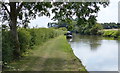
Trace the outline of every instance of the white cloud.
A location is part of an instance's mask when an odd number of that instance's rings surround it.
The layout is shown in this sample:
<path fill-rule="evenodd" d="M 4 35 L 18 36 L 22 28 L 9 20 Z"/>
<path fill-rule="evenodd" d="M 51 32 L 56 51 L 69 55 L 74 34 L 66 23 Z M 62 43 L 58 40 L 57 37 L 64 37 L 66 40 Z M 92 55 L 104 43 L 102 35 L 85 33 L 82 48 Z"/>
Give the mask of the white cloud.
<path fill-rule="evenodd" d="M 110 0 L 110 2 L 109 6 L 105 8 L 101 7 L 100 9 L 101 9 L 98 13 L 98 19 L 97 17 L 98 22 L 102 23 L 107 22 L 116 22 L 117 24 L 118 20 L 118 2 L 120 1 L 116 0 Z"/>

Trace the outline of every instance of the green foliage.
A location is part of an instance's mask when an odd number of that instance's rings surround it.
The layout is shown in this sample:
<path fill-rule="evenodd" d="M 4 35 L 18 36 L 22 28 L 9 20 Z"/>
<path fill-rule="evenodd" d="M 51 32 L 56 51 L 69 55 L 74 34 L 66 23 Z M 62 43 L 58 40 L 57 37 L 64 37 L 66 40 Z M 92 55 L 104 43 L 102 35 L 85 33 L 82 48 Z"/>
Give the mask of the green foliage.
<path fill-rule="evenodd" d="M 94 25 L 90 30 L 90 33 L 94 35 L 95 35 L 102 34 L 98 31 L 104 28 L 99 24 Z"/>
<path fill-rule="evenodd" d="M 48 29 L 44 28 L 40 28 L 36 29 L 35 28 L 27 30 L 30 32 L 31 36 L 31 46 L 36 45 L 42 44 L 44 42 L 51 38 L 53 38 L 61 34 L 63 34 L 63 31 L 62 30 L 58 30 L 50 28 Z"/>
<path fill-rule="evenodd" d="M 52 2 L 54 3 L 50 2 L 36 2 L 38 3 L 34 2 L 23 2 L 9 3 L 11 2 L 6 3 L 2 2 L 2 5 L 0 9 L 1 9 L 0 14 L 4 14 L 2 18 L 3 18 L 4 22 L 5 20 L 9 21 L 10 17 L 9 18 L 11 10 L 9 11 L 8 12 L 9 8 L 7 7 L 13 8 L 13 6 L 16 7 L 15 12 L 16 12 L 18 13 L 14 16 L 19 17 L 16 20 L 18 19 L 23 21 L 22 22 L 18 22 L 23 24 L 30 23 L 28 22 L 32 19 L 35 19 L 37 15 L 40 16 L 44 16 L 42 15 L 49 16 L 50 16 L 49 8 L 50 9 L 52 10 L 52 13 L 54 13 L 53 19 L 56 20 L 64 20 L 71 21 L 71 20 L 73 17 L 73 15 L 77 16 L 81 21 L 82 25 L 84 21 L 85 23 L 86 21 L 86 20 L 94 22 L 95 18 L 96 20 L 96 15 L 95 15 L 100 9 L 100 5 L 104 7 L 108 6 L 109 2 Z M 88 17 L 88 19 L 85 18 Z"/>
<path fill-rule="evenodd" d="M 38 16 L 42 16 L 45 15 L 46 16 L 50 16 L 49 10 L 52 6 L 51 2 L 36 2 L 38 3 L 34 2 L 15 2 L 17 3 L 13 2 L 15 3 L 11 2 L 6 3 L 2 2 L 1 5 L 1 6 L 0 10 L 1 8 L 0 14 L 3 15 L 3 21 L 7 21 L 5 20 L 9 21 L 10 16 L 9 18 L 11 10 L 8 12 L 7 10 L 9 10 L 8 5 L 10 8 L 14 8 L 11 6 L 14 6 L 15 7 L 16 5 L 16 9 L 13 9 L 17 12 L 16 17 L 19 17 L 17 19 L 22 20 L 23 21 L 18 23 L 24 24 L 23 25 L 23 26 L 27 23 L 31 23 L 29 22 L 31 19 L 35 19 L 37 15 Z M 2 14 L 1 13 L 4 13 L 4 15 Z"/>
<path fill-rule="evenodd" d="M 60 30 L 67 31 L 67 28 L 63 27 L 59 28 Z"/>
<path fill-rule="evenodd" d="M 118 36 L 118 40 L 120 40 L 120 36 Z"/>
<path fill-rule="evenodd" d="M 12 60 L 13 58 L 13 46 L 11 37 L 10 32 L 11 31 L 2 31 L 2 59 L 4 63 L 5 61 L 8 62 Z"/>
<path fill-rule="evenodd" d="M 90 35 L 98 35 L 102 33 L 98 31 L 102 29 L 103 29 L 101 25 L 99 24 L 81 24 L 79 27 L 79 31 L 81 34 Z"/>
<path fill-rule="evenodd" d="M 30 33 L 25 29 L 21 28 L 19 29 L 18 30 L 18 34 L 20 45 L 21 52 L 23 52 L 29 48 L 30 46 L 31 37 Z"/>
<path fill-rule="evenodd" d="M 103 36 L 107 37 L 111 37 L 118 38 L 120 37 L 120 32 L 115 30 L 105 30 L 107 31 L 103 31 Z"/>
<path fill-rule="evenodd" d="M 68 25 L 68 30 L 70 31 L 74 30 L 74 25 Z"/>
<path fill-rule="evenodd" d="M 119 28 L 119 27 L 118 23 L 101 23 L 101 25 L 102 25 L 104 29 L 114 29 Z"/>
<path fill-rule="evenodd" d="M 100 6 L 98 5 L 103 5 L 104 7 L 108 6 L 109 2 L 84 2 L 86 3 L 82 2 L 54 2 L 53 4 L 54 8 L 52 9 L 52 13 L 55 13 L 55 16 L 52 18 L 55 20 L 67 20 L 65 19 L 70 20 L 71 20 L 73 16 L 73 15 L 78 16 L 76 17 L 80 19 L 80 23 L 83 24 L 85 24 L 83 23 L 87 21 L 86 20 L 90 21 L 91 22 L 92 21 L 93 23 L 95 19 L 96 21 L 96 17 L 95 13 L 96 13 L 100 10 Z"/>
<path fill-rule="evenodd" d="M 63 30 L 59 30 L 50 28 L 35 28 L 29 29 L 19 28 L 18 30 L 18 34 L 20 43 L 20 47 L 21 51 L 20 49 L 21 54 L 26 51 L 26 50 L 31 48 L 36 45 L 39 45 L 48 40 L 51 38 L 57 37 L 58 36 L 64 33 Z M 3 58 L 3 62 L 9 62 L 13 60 L 13 45 L 15 44 L 12 43 L 11 34 L 10 36 L 10 31 L 2 31 L 3 35 L 2 36 L 2 50 Z"/>

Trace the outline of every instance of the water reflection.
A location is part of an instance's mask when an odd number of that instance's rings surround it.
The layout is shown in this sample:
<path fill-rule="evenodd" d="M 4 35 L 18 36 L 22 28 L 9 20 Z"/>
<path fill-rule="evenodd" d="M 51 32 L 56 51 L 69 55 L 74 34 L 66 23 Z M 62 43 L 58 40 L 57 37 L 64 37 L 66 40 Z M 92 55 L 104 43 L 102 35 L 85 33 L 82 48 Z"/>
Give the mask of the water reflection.
<path fill-rule="evenodd" d="M 118 69 L 118 41 L 116 40 L 107 40 L 102 38 L 104 37 L 96 36 L 86 36 L 74 35 L 74 37 L 72 39 L 68 40 L 71 45 L 76 56 L 81 59 L 83 63 L 86 67 L 88 71 L 117 71 Z M 70 41 L 71 40 L 73 41 Z"/>
<path fill-rule="evenodd" d="M 79 42 L 88 44 L 90 47 L 91 51 L 93 51 L 97 50 L 97 49 L 101 44 L 102 40 L 101 42 L 102 37 L 101 36 L 97 37 L 99 36 L 87 36 L 83 35 L 81 36 L 77 34 L 72 35 L 74 36 L 72 40 L 74 40 L 71 42 Z M 70 42 L 70 41 L 69 40 L 69 42 Z"/>
<path fill-rule="evenodd" d="M 118 56 L 118 67 L 119 69 L 118 69 L 120 73 L 120 42 L 119 40 L 118 42 L 118 53 L 119 51 Z"/>

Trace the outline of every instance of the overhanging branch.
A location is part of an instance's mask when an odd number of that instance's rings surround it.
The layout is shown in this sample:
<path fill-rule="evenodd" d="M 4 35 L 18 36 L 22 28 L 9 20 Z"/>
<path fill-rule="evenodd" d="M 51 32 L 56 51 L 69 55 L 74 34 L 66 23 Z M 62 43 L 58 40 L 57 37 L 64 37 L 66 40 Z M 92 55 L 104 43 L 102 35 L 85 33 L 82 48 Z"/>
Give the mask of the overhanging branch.
<path fill-rule="evenodd" d="M 22 2 L 17 9 L 17 12 L 18 14 L 21 9 L 23 5 L 23 2 Z"/>
<path fill-rule="evenodd" d="M 10 15 L 10 13 L 7 7 L 7 5 L 6 7 L 4 3 L 2 3 L 3 6 L 9 15 Z"/>

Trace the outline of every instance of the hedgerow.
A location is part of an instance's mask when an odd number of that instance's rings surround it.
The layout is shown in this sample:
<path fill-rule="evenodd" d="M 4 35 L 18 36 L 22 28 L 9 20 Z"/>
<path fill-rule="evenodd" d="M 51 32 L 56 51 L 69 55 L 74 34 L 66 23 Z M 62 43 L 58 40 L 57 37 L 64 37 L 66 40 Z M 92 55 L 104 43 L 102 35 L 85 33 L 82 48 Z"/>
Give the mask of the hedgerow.
<path fill-rule="evenodd" d="M 18 31 L 18 35 L 20 44 L 21 54 L 23 53 L 28 49 L 34 48 L 33 47 L 33 46 L 42 44 L 43 43 L 51 38 L 57 37 L 58 36 L 64 33 L 62 32 L 64 31 L 55 29 L 47 28 L 33 28 L 29 29 L 19 28 Z M 14 48 L 12 41 L 13 38 L 11 38 L 10 31 L 2 31 L 3 35 L 2 36 L 2 48 L 3 62 L 9 62 L 13 60 L 14 59 L 13 56 L 13 46 Z"/>
<path fill-rule="evenodd" d="M 10 31 L 2 31 L 2 58 L 3 62 L 8 62 L 12 60 L 13 58 L 13 47 L 11 35 L 10 36 Z"/>

